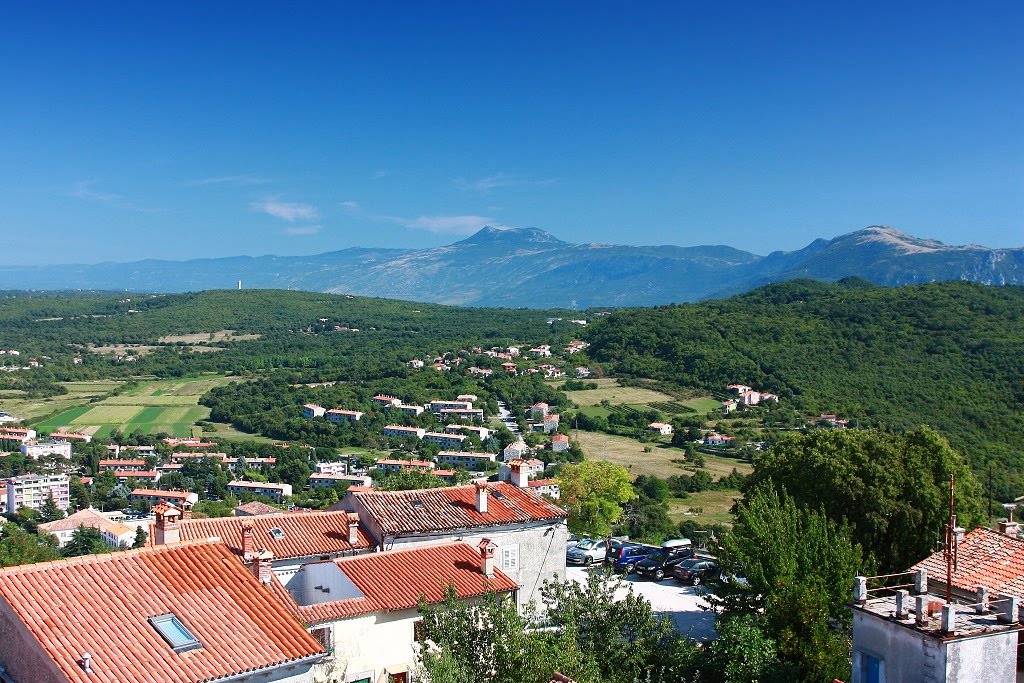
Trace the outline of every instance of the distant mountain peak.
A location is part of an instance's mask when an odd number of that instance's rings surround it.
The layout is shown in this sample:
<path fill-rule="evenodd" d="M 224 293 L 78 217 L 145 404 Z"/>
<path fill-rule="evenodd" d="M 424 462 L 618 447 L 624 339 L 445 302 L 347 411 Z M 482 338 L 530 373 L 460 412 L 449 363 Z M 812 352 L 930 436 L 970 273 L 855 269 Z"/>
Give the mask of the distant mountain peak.
<path fill-rule="evenodd" d="M 866 228 L 849 234 L 844 237 L 851 238 L 858 244 L 873 242 L 885 244 L 905 254 L 928 253 L 965 248 L 947 245 L 941 241 L 929 239 L 919 238 L 889 226 L 879 225 Z"/>
<path fill-rule="evenodd" d="M 533 227 L 505 227 L 485 226 L 475 234 L 457 243 L 459 245 L 488 244 L 494 244 L 498 243 L 511 246 L 548 247 L 566 246 L 570 244 L 563 241 L 543 230 Z"/>

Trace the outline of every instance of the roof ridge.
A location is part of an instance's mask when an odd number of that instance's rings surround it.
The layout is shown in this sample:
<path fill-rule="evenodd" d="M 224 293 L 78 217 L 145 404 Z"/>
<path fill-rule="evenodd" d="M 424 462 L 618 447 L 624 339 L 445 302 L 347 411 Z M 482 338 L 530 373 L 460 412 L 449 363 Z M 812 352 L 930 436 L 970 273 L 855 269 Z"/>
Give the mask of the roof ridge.
<path fill-rule="evenodd" d="M 0 576 L 14 574 L 21 574 L 39 571 L 57 566 L 71 566 L 81 564 L 96 564 L 126 559 L 141 554 L 164 553 L 173 551 L 185 547 L 192 547 L 206 545 L 221 545 L 227 553 L 231 553 L 220 539 L 212 539 L 208 538 L 184 541 L 171 545 L 150 545 L 140 548 L 133 548 L 105 553 L 92 554 L 63 558 L 47 561 L 0 568 Z"/>

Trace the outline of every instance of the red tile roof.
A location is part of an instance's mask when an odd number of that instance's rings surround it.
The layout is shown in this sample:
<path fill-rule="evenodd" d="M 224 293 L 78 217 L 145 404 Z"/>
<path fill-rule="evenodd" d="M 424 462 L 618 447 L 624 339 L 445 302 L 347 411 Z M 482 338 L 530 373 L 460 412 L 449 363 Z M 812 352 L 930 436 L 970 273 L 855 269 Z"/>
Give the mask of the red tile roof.
<path fill-rule="evenodd" d="M 359 540 L 355 545 L 348 544 L 348 520 L 345 512 L 321 512 L 317 511 L 280 515 L 260 515 L 248 517 L 233 517 L 183 520 L 181 524 L 180 537 L 182 541 L 218 538 L 235 554 L 242 555 L 242 524 L 251 525 L 254 533 L 254 549 L 265 549 L 273 553 L 276 559 L 286 559 L 337 554 L 354 550 L 369 548 L 373 543 L 369 535 L 360 527 Z M 274 538 L 270 532 L 270 528 L 279 528 L 284 534 L 284 538 Z"/>
<path fill-rule="evenodd" d="M 133 466 L 146 466 L 146 460 L 142 459 L 104 459 L 99 461 L 99 468 L 107 467 L 111 467 L 115 468 Z"/>
<path fill-rule="evenodd" d="M 992 594 L 1003 593 L 1024 597 L 1024 541 L 980 526 L 967 534 L 957 548 L 957 567 L 953 574 L 953 587 L 973 593 L 979 585 L 987 587 Z M 930 581 L 945 582 L 946 566 L 942 551 L 938 551 L 916 565 L 912 569 L 927 568 Z"/>
<path fill-rule="evenodd" d="M 254 516 L 258 515 L 279 514 L 283 513 L 283 510 L 259 501 L 252 501 L 241 505 L 235 508 L 236 516 L 240 510 L 244 515 Z"/>
<path fill-rule="evenodd" d="M 488 512 L 482 515 L 475 509 L 476 485 L 461 486 L 405 491 L 357 493 L 351 494 L 367 511 L 379 525 L 383 534 L 391 536 L 424 532 L 531 522 L 542 520 L 557 520 L 566 518 L 566 511 L 531 491 L 521 489 L 511 484 L 502 482 L 485 485 L 489 491 Z M 412 501 L 420 501 L 415 507 Z"/>
<path fill-rule="evenodd" d="M 77 558 L 0 570 L 0 594 L 11 606 L 15 620 L 19 620 L 69 681 L 77 683 L 196 683 L 270 667 L 323 654 L 323 648 L 221 543 L 205 543 Z M 146 619 L 173 613 L 203 646 L 178 655 Z M 91 654 L 93 672 L 87 675 L 80 664 L 82 652 Z M 3 662 L 16 677 L 17 663 Z"/>
<path fill-rule="evenodd" d="M 466 543 L 460 542 L 368 554 L 334 560 L 344 575 L 357 587 L 364 597 L 350 598 L 333 602 L 304 606 L 297 605 L 285 587 L 275 581 L 271 588 L 298 618 L 307 624 L 320 623 L 381 611 L 391 611 L 414 608 L 422 595 L 430 603 L 442 602 L 447 586 L 453 586 L 459 598 L 468 598 L 491 592 L 512 592 L 519 585 L 495 566 L 493 578 L 486 578 L 481 571 L 479 550 Z"/>

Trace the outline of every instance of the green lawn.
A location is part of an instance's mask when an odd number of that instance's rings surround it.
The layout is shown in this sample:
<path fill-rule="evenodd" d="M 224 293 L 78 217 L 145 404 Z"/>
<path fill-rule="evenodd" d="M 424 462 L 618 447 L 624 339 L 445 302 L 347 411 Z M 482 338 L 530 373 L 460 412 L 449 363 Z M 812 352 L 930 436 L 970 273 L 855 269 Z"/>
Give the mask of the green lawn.
<path fill-rule="evenodd" d="M 741 496 L 738 490 L 715 490 L 689 494 L 686 498 L 669 498 L 669 517 L 676 523 L 687 520 L 708 524 L 719 524 L 731 526 L 733 522 L 733 516 L 730 510 L 735 502 Z"/>

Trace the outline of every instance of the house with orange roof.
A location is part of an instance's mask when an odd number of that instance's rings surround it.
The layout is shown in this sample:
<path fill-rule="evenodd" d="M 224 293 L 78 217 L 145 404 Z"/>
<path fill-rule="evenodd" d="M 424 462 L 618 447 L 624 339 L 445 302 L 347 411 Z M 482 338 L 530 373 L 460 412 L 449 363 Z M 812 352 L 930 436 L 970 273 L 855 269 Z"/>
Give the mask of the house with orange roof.
<path fill-rule="evenodd" d="M 539 599 L 539 587 L 544 580 L 565 575 L 564 545 L 567 537 L 566 511 L 533 491 L 506 483 L 475 482 L 469 485 L 405 491 L 351 492 L 331 509 L 346 510 L 356 513 L 377 546 L 386 552 L 396 549 L 462 540 L 474 545 L 487 537 L 496 543 L 496 566 L 523 588 L 517 593 L 518 604 L 522 607 L 530 601 Z"/>
<path fill-rule="evenodd" d="M 70 542 L 75 532 L 79 527 L 94 528 L 99 530 L 104 543 L 113 548 L 123 548 L 130 547 L 135 539 L 135 529 L 114 521 L 104 514 L 92 508 L 87 508 L 74 513 L 63 519 L 37 525 L 39 529 L 52 535 L 57 539 L 58 547 L 62 548 Z"/>
<path fill-rule="evenodd" d="M 17 683 L 197 683 L 215 680 L 236 683 L 313 683 L 314 668 L 325 658 L 326 650 L 268 588 L 270 571 L 261 576 L 258 564 L 251 571 L 221 543 L 190 544 L 81 557 L 0 570 L 0 679 Z"/>
<path fill-rule="evenodd" d="M 335 424 L 342 422 L 354 422 L 358 421 L 366 414 L 360 411 L 341 409 L 332 409 L 327 411 L 326 412 L 326 419 Z"/>
<path fill-rule="evenodd" d="M 365 681 L 378 682 L 409 681 L 415 666 L 418 644 L 416 636 L 420 601 L 435 604 L 442 602 L 450 585 L 458 600 L 472 602 L 488 593 L 513 594 L 519 589 L 517 582 L 495 565 L 496 546 L 484 538 L 476 546 L 463 542 L 443 543 L 305 564 L 286 586 L 277 581 L 269 584 L 271 590 L 329 651 L 344 681 Z"/>
<path fill-rule="evenodd" d="M 557 434 L 552 437 L 551 447 L 553 452 L 562 452 L 568 450 L 570 446 L 570 440 L 568 436 L 563 434 Z"/>
<path fill-rule="evenodd" d="M 309 403 L 303 406 L 303 417 L 307 419 L 311 419 L 324 416 L 326 409 L 318 404 Z"/>

